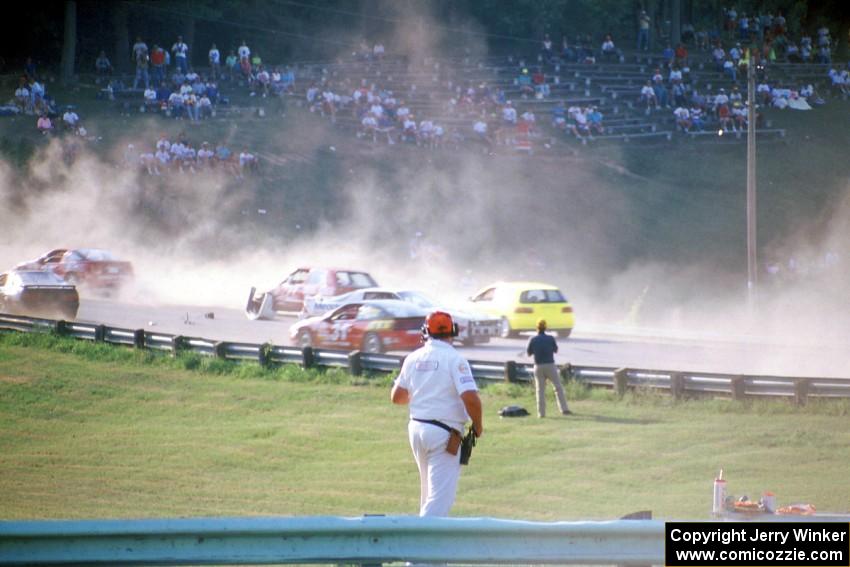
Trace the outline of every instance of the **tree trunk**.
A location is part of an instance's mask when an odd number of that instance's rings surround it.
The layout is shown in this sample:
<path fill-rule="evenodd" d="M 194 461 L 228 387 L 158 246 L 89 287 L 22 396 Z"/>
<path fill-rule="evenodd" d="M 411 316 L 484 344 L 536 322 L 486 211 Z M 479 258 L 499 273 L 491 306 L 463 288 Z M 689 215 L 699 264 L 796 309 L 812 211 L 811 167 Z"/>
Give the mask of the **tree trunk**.
<path fill-rule="evenodd" d="M 128 24 L 128 10 L 126 2 L 115 2 L 111 4 L 112 14 L 112 25 L 115 32 L 115 47 L 112 62 L 114 70 L 119 73 L 129 73 L 131 60 L 130 49 L 130 44 Z"/>
<path fill-rule="evenodd" d="M 671 43 L 674 47 L 681 42 L 681 4 L 682 0 L 672 0 L 671 7 Z"/>
<path fill-rule="evenodd" d="M 195 45 L 195 18 L 186 18 L 183 29 L 183 38 L 188 47 L 189 51 L 187 55 L 187 63 L 191 69 L 193 66 L 193 60 L 192 53 L 200 54 L 206 52 Z M 205 60 L 200 64 L 205 65 Z"/>
<path fill-rule="evenodd" d="M 65 16 L 63 46 L 61 65 L 61 82 L 66 86 L 72 83 L 74 78 L 76 47 L 77 42 L 76 35 L 77 18 L 76 15 L 76 2 L 73 0 L 66 0 L 65 5 Z"/>

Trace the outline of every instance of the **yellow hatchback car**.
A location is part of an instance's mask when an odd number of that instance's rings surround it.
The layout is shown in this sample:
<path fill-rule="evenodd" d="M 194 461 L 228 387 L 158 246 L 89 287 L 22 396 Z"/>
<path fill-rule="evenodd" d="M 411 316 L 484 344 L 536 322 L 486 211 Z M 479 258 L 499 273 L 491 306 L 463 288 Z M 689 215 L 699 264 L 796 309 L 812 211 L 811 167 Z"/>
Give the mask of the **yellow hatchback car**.
<path fill-rule="evenodd" d="M 497 282 L 479 291 L 471 300 L 476 309 L 501 319 L 501 336 L 505 338 L 517 336 L 520 331 L 536 331 L 536 324 L 539 319 L 546 319 L 549 330 L 556 331 L 559 337 L 569 337 L 574 325 L 574 316 L 572 306 L 556 286 L 537 282 Z"/>

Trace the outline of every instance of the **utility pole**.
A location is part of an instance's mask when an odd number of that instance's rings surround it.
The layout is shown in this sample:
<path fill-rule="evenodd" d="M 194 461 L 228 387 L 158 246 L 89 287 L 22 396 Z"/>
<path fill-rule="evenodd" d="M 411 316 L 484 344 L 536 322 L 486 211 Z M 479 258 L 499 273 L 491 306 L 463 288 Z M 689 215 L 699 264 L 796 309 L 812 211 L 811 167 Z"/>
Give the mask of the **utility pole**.
<path fill-rule="evenodd" d="M 756 76 L 757 54 L 755 49 L 749 47 L 749 60 L 747 72 L 747 99 L 748 103 L 747 116 L 748 120 L 747 145 L 747 191 L 746 196 L 748 279 L 747 283 L 749 308 L 752 312 L 755 302 L 758 276 L 756 214 L 756 113 L 755 80 Z"/>

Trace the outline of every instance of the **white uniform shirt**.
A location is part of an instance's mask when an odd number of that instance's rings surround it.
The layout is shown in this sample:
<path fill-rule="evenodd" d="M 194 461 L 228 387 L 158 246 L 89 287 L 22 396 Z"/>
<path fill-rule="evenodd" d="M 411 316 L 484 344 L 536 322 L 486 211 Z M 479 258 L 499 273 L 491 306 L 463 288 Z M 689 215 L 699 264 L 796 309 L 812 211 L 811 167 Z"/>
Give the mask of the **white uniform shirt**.
<path fill-rule="evenodd" d="M 426 344 L 406 357 L 396 384 L 408 391 L 410 416 L 417 419 L 438 420 L 461 432 L 469 417 L 460 396 L 465 392 L 478 390 L 468 362 L 455 350 L 453 346 L 442 340 L 430 339 Z"/>

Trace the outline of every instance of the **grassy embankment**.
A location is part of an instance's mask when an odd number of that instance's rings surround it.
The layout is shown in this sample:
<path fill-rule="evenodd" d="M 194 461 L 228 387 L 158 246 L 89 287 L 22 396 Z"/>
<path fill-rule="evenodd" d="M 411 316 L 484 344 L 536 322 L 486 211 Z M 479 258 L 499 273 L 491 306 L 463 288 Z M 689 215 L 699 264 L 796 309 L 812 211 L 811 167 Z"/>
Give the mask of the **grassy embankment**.
<path fill-rule="evenodd" d="M 418 504 L 418 479 L 405 438 L 406 411 L 388 403 L 388 376 L 354 379 L 339 371 L 304 372 L 293 366 L 271 370 L 191 356 L 171 357 L 41 335 L 0 334 L 0 519 L 207 516 L 412 514 Z M 846 481 L 846 465 L 850 460 L 850 431 L 845 427 L 850 404 L 840 402 L 795 408 L 784 402 L 739 403 L 721 399 L 674 403 L 666 396 L 638 392 L 618 401 L 609 391 L 588 391 L 571 384 L 569 393 L 576 416 L 499 420 L 495 411 L 510 403 L 534 409 L 532 388 L 499 384 L 483 388 L 487 430 L 462 478 L 455 514 L 540 520 L 610 518 L 645 508 L 664 518 L 707 518 L 713 476 L 724 467 L 732 494 L 758 497 L 765 488 L 776 492 L 779 503 L 808 502 L 827 512 L 850 509 L 850 486 Z"/>

